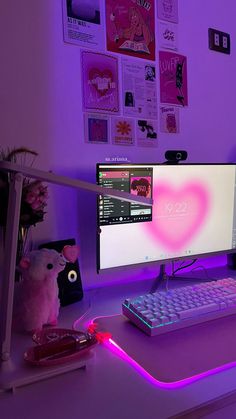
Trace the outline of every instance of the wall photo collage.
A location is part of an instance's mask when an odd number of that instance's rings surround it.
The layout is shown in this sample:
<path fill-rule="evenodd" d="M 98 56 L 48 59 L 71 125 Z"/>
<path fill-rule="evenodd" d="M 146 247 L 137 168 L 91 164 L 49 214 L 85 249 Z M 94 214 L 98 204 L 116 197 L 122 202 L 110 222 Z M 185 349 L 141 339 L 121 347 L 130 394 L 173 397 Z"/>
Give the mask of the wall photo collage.
<path fill-rule="evenodd" d="M 64 41 L 80 47 L 82 83 L 82 97 L 84 117 L 84 137 L 86 143 L 95 144 L 109 144 L 125 146 L 158 147 L 158 131 L 168 134 L 176 134 L 180 133 L 179 117 L 180 109 L 188 105 L 187 70 L 187 57 L 178 52 L 178 0 L 103 0 L 62 0 L 64 31 Z"/>

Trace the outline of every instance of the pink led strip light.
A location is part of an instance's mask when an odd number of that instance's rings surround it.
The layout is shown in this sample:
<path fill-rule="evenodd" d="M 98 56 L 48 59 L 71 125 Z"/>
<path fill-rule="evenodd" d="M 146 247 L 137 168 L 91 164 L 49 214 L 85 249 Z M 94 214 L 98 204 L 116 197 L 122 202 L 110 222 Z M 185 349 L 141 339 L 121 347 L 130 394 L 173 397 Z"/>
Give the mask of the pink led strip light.
<path fill-rule="evenodd" d="M 227 370 L 231 368 L 236 367 L 236 362 L 231 362 L 204 372 L 199 374 L 194 375 L 178 381 L 170 382 L 169 383 L 160 381 L 155 378 L 149 373 L 139 364 L 131 357 L 111 338 L 102 343 L 104 346 L 116 355 L 132 366 L 135 370 L 147 380 L 151 383 L 157 387 L 161 388 L 172 389 L 180 388 L 190 384 L 204 378 L 218 373 Z M 94 318 L 85 326 L 89 326 L 94 324 Z M 107 318 L 112 316 L 100 316 L 95 319 L 102 318 Z M 75 321 L 74 325 L 77 323 Z"/>

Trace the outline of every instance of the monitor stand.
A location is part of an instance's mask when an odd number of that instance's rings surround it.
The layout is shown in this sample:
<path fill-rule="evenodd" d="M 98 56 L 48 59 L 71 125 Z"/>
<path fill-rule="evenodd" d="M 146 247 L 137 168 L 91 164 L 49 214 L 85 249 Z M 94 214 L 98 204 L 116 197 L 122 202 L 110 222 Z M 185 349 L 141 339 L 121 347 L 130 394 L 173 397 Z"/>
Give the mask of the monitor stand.
<path fill-rule="evenodd" d="M 186 281 L 186 286 L 192 282 L 190 281 L 197 282 L 205 282 L 212 281 L 226 277 L 230 276 L 226 269 L 222 267 L 223 269 L 219 270 L 219 267 L 217 267 L 217 272 L 211 273 L 209 276 L 208 269 L 202 266 L 196 267 L 198 268 L 202 268 L 205 272 L 203 276 L 202 272 L 199 274 L 196 273 L 200 271 L 200 269 L 197 269 L 195 273 L 189 272 L 183 273 L 182 275 L 168 274 L 166 270 L 166 264 L 161 264 L 160 267 L 159 275 L 155 278 L 150 290 L 150 293 L 153 293 L 158 290 L 158 288 L 162 287 L 164 283 L 168 284 L 168 280 L 179 280 Z M 168 286 L 165 288 L 168 289 Z"/>
<path fill-rule="evenodd" d="M 151 287 L 150 292 L 150 293 L 154 293 L 164 281 L 168 279 L 169 276 L 166 271 L 166 264 L 161 264 L 160 267 L 159 275 L 156 277 Z"/>

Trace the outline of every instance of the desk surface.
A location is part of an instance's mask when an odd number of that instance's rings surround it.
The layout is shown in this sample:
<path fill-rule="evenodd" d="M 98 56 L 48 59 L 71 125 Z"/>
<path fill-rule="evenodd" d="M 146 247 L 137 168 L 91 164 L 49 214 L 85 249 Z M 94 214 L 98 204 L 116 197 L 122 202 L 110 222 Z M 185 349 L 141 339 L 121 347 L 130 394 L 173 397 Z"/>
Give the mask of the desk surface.
<path fill-rule="evenodd" d="M 159 388 L 147 381 L 131 366 L 99 344 L 94 350 L 94 355 L 87 363 L 86 370 L 78 370 L 17 389 L 14 394 L 8 393 L 0 393 L 0 415 L 2 419 L 55 418 L 59 419 L 64 418 L 72 419 L 80 417 L 100 419 L 117 419 L 130 416 L 137 419 L 168 418 L 182 412 L 221 397 L 228 393 L 236 391 L 236 367 L 205 378 L 183 388 L 169 390 Z M 109 287 L 86 292 L 83 301 L 61 309 L 60 316 L 60 327 L 71 327 L 74 321 L 86 313 L 79 323 L 82 331 L 85 322 L 97 316 L 116 314 L 121 313 L 121 304 L 126 297 L 131 297 L 149 290 L 151 283 L 147 281 L 128 284 L 124 286 Z M 222 268 L 211 271 L 210 275 L 217 278 L 229 276 L 236 277 L 236 273 Z M 178 280 L 171 282 L 173 286 L 186 284 Z"/>

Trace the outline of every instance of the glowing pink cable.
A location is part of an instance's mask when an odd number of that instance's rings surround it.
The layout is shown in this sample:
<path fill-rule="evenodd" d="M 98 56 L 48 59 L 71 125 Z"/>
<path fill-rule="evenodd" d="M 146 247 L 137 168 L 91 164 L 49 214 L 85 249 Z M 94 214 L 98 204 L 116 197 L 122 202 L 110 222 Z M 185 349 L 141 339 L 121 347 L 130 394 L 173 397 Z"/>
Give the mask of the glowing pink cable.
<path fill-rule="evenodd" d="M 227 370 L 236 366 L 236 362 L 231 362 L 204 372 L 194 375 L 178 381 L 170 382 L 166 382 L 160 381 L 154 377 L 124 351 L 114 340 L 110 338 L 103 343 L 104 346 L 122 359 L 129 364 L 139 373 L 147 380 L 154 385 L 161 388 L 172 389 L 183 387 L 204 378 L 218 373 Z M 94 323 L 95 318 L 86 325 L 88 326 Z M 98 318 L 106 318 L 112 316 L 101 316 Z"/>

